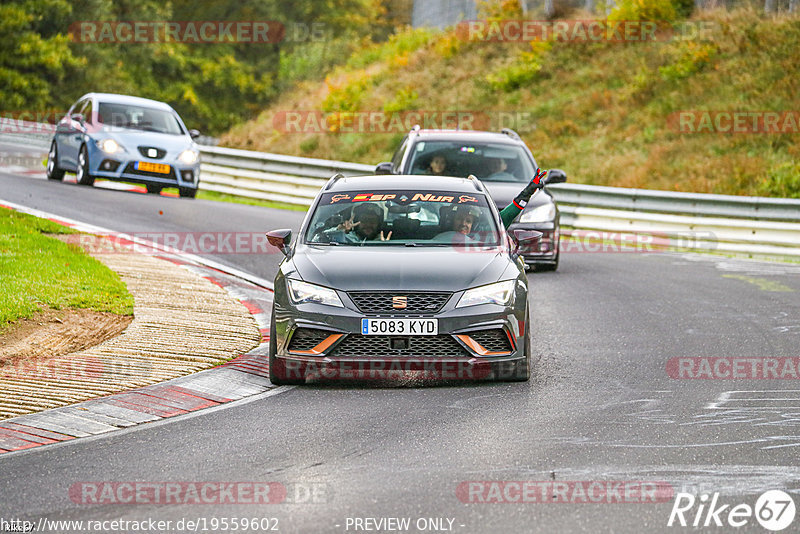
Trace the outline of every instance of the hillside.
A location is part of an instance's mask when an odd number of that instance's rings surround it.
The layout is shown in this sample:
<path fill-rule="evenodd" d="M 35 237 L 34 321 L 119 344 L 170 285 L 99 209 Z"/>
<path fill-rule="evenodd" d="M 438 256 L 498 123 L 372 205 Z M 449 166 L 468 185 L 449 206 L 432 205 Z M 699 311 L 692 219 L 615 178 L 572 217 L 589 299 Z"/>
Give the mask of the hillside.
<path fill-rule="evenodd" d="M 468 39 L 459 31 L 406 30 L 393 36 L 388 42 L 362 49 L 323 80 L 303 83 L 286 92 L 254 120 L 234 127 L 220 139 L 223 146 L 374 164 L 389 159 L 408 125 L 409 110 L 435 121 L 445 111 L 458 110 L 494 129 L 503 117 L 528 143 L 542 166 L 563 168 L 574 183 L 728 194 L 800 197 L 800 18 L 769 18 L 747 9 L 732 11 L 706 11 L 695 15 L 691 22 L 710 28 L 710 39 L 662 39 L 655 42 L 582 41 L 486 42 Z M 368 121 L 384 113 L 407 121 L 386 133 L 357 132 L 359 120 Z M 597 18 L 584 13 L 570 13 L 571 21 Z M 319 117 L 326 118 L 327 133 L 319 130 Z M 725 115 L 729 112 L 760 112 L 754 115 Z M 343 121 L 349 112 L 356 125 Z"/>

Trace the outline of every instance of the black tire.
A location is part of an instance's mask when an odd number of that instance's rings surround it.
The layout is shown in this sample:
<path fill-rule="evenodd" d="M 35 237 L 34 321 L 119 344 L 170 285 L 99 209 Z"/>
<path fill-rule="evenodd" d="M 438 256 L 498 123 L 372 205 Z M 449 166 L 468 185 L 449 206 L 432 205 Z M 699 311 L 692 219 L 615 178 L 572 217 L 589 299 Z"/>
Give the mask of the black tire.
<path fill-rule="evenodd" d="M 179 196 L 182 198 L 195 198 L 197 193 L 197 189 L 195 188 L 189 188 L 179 187 Z"/>
<path fill-rule="evenodd" d="M 526 318 L 524 340 L 524 352 L 525 358 L 521 361 L 517 362 L 514 375 L 508 380 L 514 382 L 526 382 L 530 380 L 531 374 L 531 351 L 530 328 L 530 314 L 528 310 L 526 313 Z"/>
<path fill-rule="evenodd" d="M 82 145 L 79 152 L 78 163 L 76 173 L 77 181 L 79 185 L 90 186 L 94 185 L 95 177 L 89 173 L 89 162 L 88 151 L 85 145 Z"/>
<path fill-rule="evenodd" d="M 163 187 L 154 185 L 146 184 L 146 190 L 148 194 L 160 194 L 162 190 L 162 188 Z"/>
<path fill-rule="evenodd" d="M 305 383 L 305 379 L 291 378 L 286 378 L 283 373 L 279 372 L 278 367 L 284 368 L 282 366 L 278 366 L 276 357 L 277 347 L 275 329 L 275 316 L 274 311 L 271 316 L 270 331 L 269 358 L 269 366 L 268 368 L 270 381 L 276 386 L 287 385 L 300 385 Z"/>
<path fill-rule="evenodd" d="M 53 139 L 48 157 L 46 171 L 46 173 L 48 180 L 58 181 L 62 181 L 65 173 L 66 172 L 58 167 L 58 155 L 56 142 Z"/>

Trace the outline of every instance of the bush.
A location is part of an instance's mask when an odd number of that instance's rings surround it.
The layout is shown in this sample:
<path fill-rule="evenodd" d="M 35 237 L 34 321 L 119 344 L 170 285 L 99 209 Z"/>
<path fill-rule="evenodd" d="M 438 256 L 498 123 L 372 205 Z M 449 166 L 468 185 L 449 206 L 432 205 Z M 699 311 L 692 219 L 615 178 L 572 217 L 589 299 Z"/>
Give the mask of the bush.
<path fill-rule="evenodd" d="M 759 187 L 758 194 L 764 196 L 791 198 L 800 198 L 800 163 L 794 162 L 786 162 L 771 169 L 768 174 L 768 177 L 763 180 Z"/>
<path fill-rule="evenodd" d="M 487 75 L 485 80 L 493 90 L 499 90 L 505 92 L 512 92 L 533 81 L 542 68 L 541 59 L 544 53 L 552 47 L 552 42 L 543 42 L 535 41 L 531 43 L 532 51 L 522 51 L 512 63 L 495 71 Z"/>
<path fill-rule="evenodd" d="M 616 6 L 609 15 L 609 20 L 624 21 L 636 21 L 640 20 L 655 21 L 672 21 L 676 19 L 677 15 L 676 9 L 671 0 L 619 0 Z"/>

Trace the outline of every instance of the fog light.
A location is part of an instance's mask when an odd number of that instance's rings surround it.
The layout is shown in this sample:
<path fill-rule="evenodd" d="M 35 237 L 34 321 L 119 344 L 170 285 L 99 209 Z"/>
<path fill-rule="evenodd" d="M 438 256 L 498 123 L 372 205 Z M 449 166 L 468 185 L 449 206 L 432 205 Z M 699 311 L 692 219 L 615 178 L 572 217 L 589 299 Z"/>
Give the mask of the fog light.
<path fill-rule="evenodd" d="M 189 170 L 184 170 L 182 171 L 181 172 L 181 177 L 184 182 L 188 182 L 193 183 L 194 179 L 193 171 Z"/>
<path fill-rule="evenodd" d="M 100 168 L 104 171 L 112 172 L 116 170 L 120 163 L 116 161 L 108 159 L 106 159 L 100 164 Z"/>

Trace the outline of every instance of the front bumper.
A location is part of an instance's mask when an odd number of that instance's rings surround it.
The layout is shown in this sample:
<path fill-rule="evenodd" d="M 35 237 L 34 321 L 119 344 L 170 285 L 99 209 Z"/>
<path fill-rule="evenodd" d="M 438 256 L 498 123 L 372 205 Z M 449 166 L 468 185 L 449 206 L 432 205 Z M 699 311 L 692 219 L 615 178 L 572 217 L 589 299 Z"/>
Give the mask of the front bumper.
<path fill-rule="evenodd" d="M 87 148 L 89 152 L 90 172 L 94 177 L 110 180 L 132 182 L 163 187 L 176 187 L 194 189 L 199 188 L 200 174 L 200 166 L 199 162 L 189 165 L 182 163 L 172 154 L 167 153 L 164 158 L 156 159 L 132 155 L 126 152 L 108 154 L 100 149 L 93 143 L 87 143 Z M 141 171 L 136 169 L 135 164 L 140 161 L 170 165 L 170 170 L 169 174 Z"/>
<path fill-rule="evenodd" d="M 437 318 L 439 334 L 435 336 L 361 335 L 361 318 L 397 318 L 401 315 L 379 315 L 361 313 L 344 292 L 338 292 L 346 308 L 338 308 L 313 304 L 291 305 L 276 282 L 273 371 L 279 376 L 291 380 L 334 380 L 394 379 L 408 376 L 434 380 L 473 380 L 507 378 L 525 357 L 524 351 L 526 290 L 520 286 L 510 307 L 488 304 L 459 308 L 454 307 L 464 292 L 454 293 L 439 313 L 427 315 L 408 315 L 403 317 Z"/>

